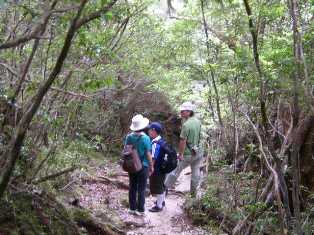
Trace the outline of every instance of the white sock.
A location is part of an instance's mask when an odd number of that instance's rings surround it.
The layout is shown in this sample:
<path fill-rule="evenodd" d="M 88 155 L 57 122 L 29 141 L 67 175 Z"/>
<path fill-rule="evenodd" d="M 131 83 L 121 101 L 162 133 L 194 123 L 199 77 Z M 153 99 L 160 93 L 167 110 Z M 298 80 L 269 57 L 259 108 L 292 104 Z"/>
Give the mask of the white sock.
<path fill-rule="evenodd" d="M 164 200 L 164 194 L 158 194 L 157 197 L 157 203 L 156 203 L 158 208 L 162 208 L 162 204 Z"/>

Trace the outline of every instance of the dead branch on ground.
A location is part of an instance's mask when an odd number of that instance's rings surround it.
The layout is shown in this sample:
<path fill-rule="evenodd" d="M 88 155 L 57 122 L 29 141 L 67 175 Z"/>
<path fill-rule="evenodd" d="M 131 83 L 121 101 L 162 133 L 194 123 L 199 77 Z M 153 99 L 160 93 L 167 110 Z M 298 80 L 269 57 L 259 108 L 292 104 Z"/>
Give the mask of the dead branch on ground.
<path fill-rule="evenodd" d="M 56 173 L 43 177 L 37 180 L 33 181 L 33 184 L 36 184 L 44 182 L 50 180 L 52 180 L 62 175 L 69 173 L 73 171 L 78 168 L 75 166 L 73 167 L 68 168 Z"/>

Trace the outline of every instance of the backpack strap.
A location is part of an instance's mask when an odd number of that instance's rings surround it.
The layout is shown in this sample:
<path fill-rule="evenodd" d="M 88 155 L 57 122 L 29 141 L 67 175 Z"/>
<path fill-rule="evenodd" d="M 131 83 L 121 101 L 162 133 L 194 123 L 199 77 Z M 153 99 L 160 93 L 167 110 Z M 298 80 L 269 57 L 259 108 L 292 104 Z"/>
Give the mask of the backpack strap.
<path fill-rule="evenodd" d="M 163 138 L 160 139 L 156 141 L 152 141 L 152 144 L 156 144 L 155 143 L 160 145 L 161 147 L 165 142 Z"/>

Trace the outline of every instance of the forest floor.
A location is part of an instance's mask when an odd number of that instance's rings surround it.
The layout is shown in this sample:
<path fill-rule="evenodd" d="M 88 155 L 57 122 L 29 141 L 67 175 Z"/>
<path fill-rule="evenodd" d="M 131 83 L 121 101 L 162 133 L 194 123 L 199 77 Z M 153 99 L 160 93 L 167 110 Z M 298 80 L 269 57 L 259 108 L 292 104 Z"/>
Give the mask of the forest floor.
<path fill-rule="evenodd" d="M 171 234 L 198 235 L 211 233 L 199 227 L 194 226 L 191 221 L 186 215 L 184 211 L 183 206 L 189 191 L 190 179 L 189 168 L 182 172 L 177 184 L 175 190 L 170 191 L 166 199 L 166 205 L 162 212 L 156 213 L 149 212 L 148 209 L 153 206 L 155 198 L 151 196 L 146 197 L 146 213 L 145 217 L 128 214 L 128 175 L 120 169 L 119 165 L 112 163 L 107 163 L 101 166 L 95 166 L 88 169 L 87 174 L 81 175 L 81 183 L 76 186 L 80 188 L 78 196 L 79 204 L 82 207 L 88 209 L 97 217 L 101 219 L 107 211 L 111 213 L 110 218 L 113 221 L 119 221 L 124 224 L 123 229 L 124 234 L 132 235 L 139 234 L 147 234 L 154 235 Z"/>

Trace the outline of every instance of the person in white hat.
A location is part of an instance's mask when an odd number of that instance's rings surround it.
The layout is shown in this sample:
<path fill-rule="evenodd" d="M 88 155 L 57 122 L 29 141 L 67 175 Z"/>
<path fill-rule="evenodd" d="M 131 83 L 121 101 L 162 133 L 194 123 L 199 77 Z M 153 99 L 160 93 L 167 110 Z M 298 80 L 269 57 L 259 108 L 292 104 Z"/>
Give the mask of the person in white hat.
<path fill-rule="evenodd" d="M 201 128 L 201 122 L 194 116 L 195 106 L 190 102 L 184 102 L 180 107 L 180 114 L 183 120 L 183 123 L 180 135 L 180 139 L 178 149 L 178 155 L 179 163 L 177 168 L 172 172 L 168 174 L 165 181 L 165 185 L 167 189 L 172 188 L 183 169 L 190 165 L 192 170 L 190 190 L 192 197 L 196 196 L 197 189 L 200 179 L 200 166 L 202 159 L 199 149 Z"/>
<path fill-rule="evenodd" d="M 153 173 L 153 168 L 151 150 L 151 144 L 150 137 L 144 133 L 144 129 L 148 127 L 149 120 L 140 114 L 133 116 L 130 130 L 133 132 L 127 136 L 126 139 L 125 144 L 133 144 L 137 150 L 142 163 L 143 167 L 139 172 L 135 173 L 129 173 L 129 213 L 137 215 L 145 215 L 145 188 L 146 190 L 148 176 Z"/>

